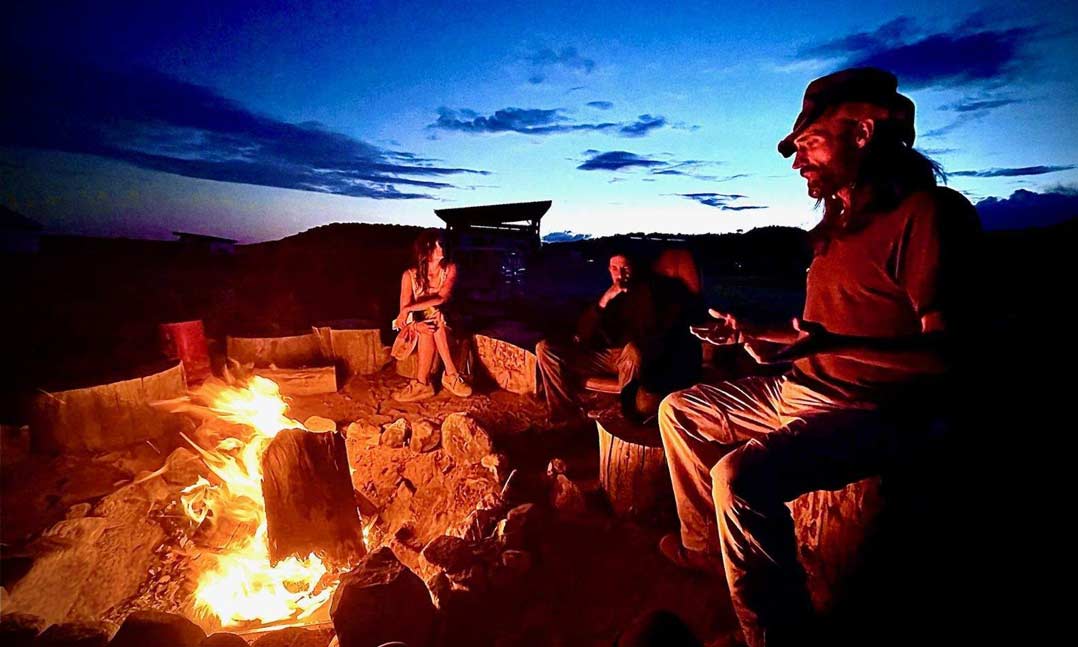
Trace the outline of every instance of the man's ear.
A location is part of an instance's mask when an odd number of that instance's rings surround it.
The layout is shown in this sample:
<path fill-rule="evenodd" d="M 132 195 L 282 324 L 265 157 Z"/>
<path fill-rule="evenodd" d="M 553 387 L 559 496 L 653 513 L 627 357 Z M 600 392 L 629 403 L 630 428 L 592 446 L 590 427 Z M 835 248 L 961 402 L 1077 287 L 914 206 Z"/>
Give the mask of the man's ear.
<path fill-rule="evenodd" d="M 858 149 L 863 149 L 873 137 L 875 126 L 875 120 L 871 118 L 858 119 L 853 131 L 854 142 Z"/>

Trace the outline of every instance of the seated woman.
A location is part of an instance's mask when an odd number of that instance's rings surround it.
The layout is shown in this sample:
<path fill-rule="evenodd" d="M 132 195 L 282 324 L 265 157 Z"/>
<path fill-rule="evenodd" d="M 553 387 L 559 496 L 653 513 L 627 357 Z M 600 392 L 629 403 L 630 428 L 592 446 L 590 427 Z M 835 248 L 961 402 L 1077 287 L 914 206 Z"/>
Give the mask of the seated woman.
<path fill-rule="evenodd" d="M 394 329 L 400 331 L 393 347 L 393 356 L 398 360 L 404 359 L 414 351 L 418 353 L 416 379 L 390 396 L 400 402 L 423 400 L 433 396 L 435 392 L 430 382 L 434 368 L 435 352 L 441 358 L 444 368 L 441 382 L 444 389 L 459 397 L 469 397 L 473 391 L 459 374 L 450 351 L 449 331 L 442 307 L 450 300 L 457 273 L 456 265 L 445 258 L 442 233 L 437 230 L 425 230 L 414 243 L 415 265 L 401 274 L 400 311 L 393 323 Z"/>

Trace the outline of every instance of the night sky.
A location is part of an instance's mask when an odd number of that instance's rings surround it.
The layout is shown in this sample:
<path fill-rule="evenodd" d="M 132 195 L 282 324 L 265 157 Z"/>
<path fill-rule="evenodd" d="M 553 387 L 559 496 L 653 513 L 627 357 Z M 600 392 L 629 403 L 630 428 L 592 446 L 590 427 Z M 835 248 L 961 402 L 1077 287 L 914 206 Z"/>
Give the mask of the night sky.
<path fill-rule="evenodd" d="M 723 232 L 769 225 L 812 226 L 819 216 L 801 180 L 774 148 L 795 120 L 805 85 L 813 78 L 850 65 L 876 65 L 893 71 L 917 106 L 918 148 L 943 164 L 953 186 L 978 204 L 987 226 L 996 228 L 1050 223 L 1078 213 L 1078 79 L 1078 5 L 1070 2 L 772 2 L 768 3 L 620 2 L 441 3 L 373 2 L 232 3 L 219 1 L 21 3 L 6 16 L 2 58 L 4 97 L 0 111 L 0 202 L 55 232 L 168 238 L 174 229 L 231 237 L 247 242 L 275 239 L 332 221 L 438 225 L 433 208 L 553 199 L 542 231 L 601 235 L 619 232 Z"/>

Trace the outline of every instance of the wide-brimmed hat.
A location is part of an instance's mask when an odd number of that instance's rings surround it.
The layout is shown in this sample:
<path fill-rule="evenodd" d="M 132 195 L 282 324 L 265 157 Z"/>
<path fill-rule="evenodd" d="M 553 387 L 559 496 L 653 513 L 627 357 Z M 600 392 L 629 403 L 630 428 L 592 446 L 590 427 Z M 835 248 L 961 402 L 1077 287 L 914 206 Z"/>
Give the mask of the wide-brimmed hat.
<path fill-rule="evenodd" d="M 867 103 L 883 107 L 890 111 L 889 120 L 903 142 L 912 147 L 915 136 L 914 123 L 914 105 L 911 99 L 897 92 L 898 80 L 892 73 L 876 68 L 866 67 L 842 70 L 814 80 L 807 87 L 804 96 L 802 109 L 795 122 L 792 130 L 778 145 L 779 152 L 786 158 L 796 151 L 794 141 L 799 134 L 831 108 L 846 103 Z"/>

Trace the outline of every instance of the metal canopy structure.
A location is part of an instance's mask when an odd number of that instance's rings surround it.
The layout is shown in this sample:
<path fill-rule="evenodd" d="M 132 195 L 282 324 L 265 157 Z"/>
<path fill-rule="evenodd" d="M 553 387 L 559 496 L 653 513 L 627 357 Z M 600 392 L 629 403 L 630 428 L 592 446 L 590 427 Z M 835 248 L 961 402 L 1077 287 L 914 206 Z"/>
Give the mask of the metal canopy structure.
<path fill-rule="evenodd" d="M 446 223 L 448 244 L 461 269 L 459 284 L 472 300 L 495 301 L 511 298 L 521 292 L 529 258 L 541 247 L 540 221 L 552 204 L 551 200 L 531 202 L 490 205 L 435 210 L 436 215 Z"/>
<path fill-rule="evenodd" d="M 552 201 L 538 201 L 534 202 L 515 203 L 444 209 L 436 209 L 435 214 L 445 222 L 452 241 L 459 244 L 466 233 L 503 232 L 511 238 L 517 239 L 524 238 L 538 247 L 539 243 L 540 221 L 552 205 Z"/>

